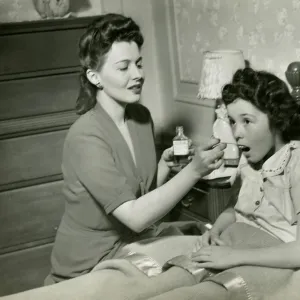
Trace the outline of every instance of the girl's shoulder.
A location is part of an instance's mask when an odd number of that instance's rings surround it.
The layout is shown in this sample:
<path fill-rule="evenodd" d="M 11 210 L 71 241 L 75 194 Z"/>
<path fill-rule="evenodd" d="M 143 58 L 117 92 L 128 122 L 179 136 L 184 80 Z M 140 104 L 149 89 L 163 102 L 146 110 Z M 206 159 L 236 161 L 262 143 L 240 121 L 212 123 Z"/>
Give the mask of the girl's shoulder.
<path fill-rule="evenodd" d="M 295 153 L 300 153 L 300 141 L 296 140 L 292 140 L 289 144 L 290 145 L 290 149 L 295 150 L 296 150 Z"/>
<path fill-rule="evenodd" d="M 290 159 L 288 164 L 288 168 L 292 171 L 298 172 L 300 175 L 300 141 L 291 141 L 290 144 Z"/>

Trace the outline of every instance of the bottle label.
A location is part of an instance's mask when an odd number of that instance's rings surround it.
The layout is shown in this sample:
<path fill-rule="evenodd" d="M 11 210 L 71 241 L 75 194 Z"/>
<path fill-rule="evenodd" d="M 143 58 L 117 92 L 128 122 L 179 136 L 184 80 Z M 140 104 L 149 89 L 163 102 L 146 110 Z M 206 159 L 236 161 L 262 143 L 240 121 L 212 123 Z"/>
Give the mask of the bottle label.
<path fill-rule="evenodd" d="M 224 159 L 224 166 L 227 167 L 236 167 L 234 168 L 238 167 L 239 163 L 239 159 Z"/>
<path fill-rule="evenodd" d="M 189 144 L 188 140 L 180 140 L 176 141 L 173 141 L 173 145 L 174 155 L 188 155 L 189 153 Z"/>

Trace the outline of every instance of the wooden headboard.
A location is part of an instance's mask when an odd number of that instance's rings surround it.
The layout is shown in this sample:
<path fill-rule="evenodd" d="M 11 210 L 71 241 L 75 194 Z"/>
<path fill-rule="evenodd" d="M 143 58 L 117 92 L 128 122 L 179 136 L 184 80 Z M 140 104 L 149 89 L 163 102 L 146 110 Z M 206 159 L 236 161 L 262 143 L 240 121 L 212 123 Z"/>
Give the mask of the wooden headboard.
<path fill-rule="evenodd" d="M 83 30 L 92 18 L 64 19 L 48 21 L 27 22 L 1 25 L 0 34 L 0 152 L 1 161 L 0 166 L 0 253 L 0 296 L 9 294 L 41 286 L 50 268 L 50 254 L 57 227 L 64 209 L 64 201 L 61 191 L 62 184 L 61 163 L 63 141 L 67 130 L 77 117 L 74 110 L 78 89 L 78 62 L 77 47 L 78 39 Z"/>

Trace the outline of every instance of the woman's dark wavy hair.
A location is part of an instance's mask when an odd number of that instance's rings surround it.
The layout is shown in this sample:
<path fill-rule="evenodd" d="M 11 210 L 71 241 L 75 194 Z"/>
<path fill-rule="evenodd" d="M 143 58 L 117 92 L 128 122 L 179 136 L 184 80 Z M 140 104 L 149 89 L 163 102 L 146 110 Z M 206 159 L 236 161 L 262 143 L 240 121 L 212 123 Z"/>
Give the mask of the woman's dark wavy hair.
<path fill-rule="evenodd" d="M 144 41 L 140 28 L 131 18 L 118 14 L 110 13 L 101 16 L 89 25 L 85 33 L 81 37 L 79 43 L 79 55 L 81 67 L 80 80 L 80 88 L 79 95 L 76 102 L 76 112 L 81 115 L 88 111 L 96 105 L 96 95 L 97 87 L 91 83 L 87 78 L 86 73 L 87 69 L 100 70 L 104 63 L 106 58 L 106 55 L 110 50 L 114 42 L 134 42 L 141 48 Z"/>
<path fill-rule="evenodd" d="M 273 74 L 265 71 L 256 71 L 249 67 L 243 69 L 239 69 L 234 75 L 231 83 L 224 86 L 222 93 L 222 97 L 225 104 L 227 105 L 239 98 L 248 101 L 261 111 L 267 114 L 269 121 L 270 127 L 281 132 L 283 140 L 287 142 L 294 139 L 299 139 L 300 120 L 299 105 L 290 93 L 286 83 Z"/>

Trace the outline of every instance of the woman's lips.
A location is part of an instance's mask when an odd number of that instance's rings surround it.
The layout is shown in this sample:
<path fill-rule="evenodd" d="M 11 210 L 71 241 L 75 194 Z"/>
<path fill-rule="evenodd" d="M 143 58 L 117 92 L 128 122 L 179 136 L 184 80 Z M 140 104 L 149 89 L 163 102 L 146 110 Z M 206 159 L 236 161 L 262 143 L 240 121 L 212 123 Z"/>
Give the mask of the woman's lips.
<path fill-rule="evenodd" d="M 140 84 L 136 85 L 135 85 L 128 88 L 130 90 L 134 93 L 136 94 L 140 94 L 142 89 L 142 85 Z"/>

